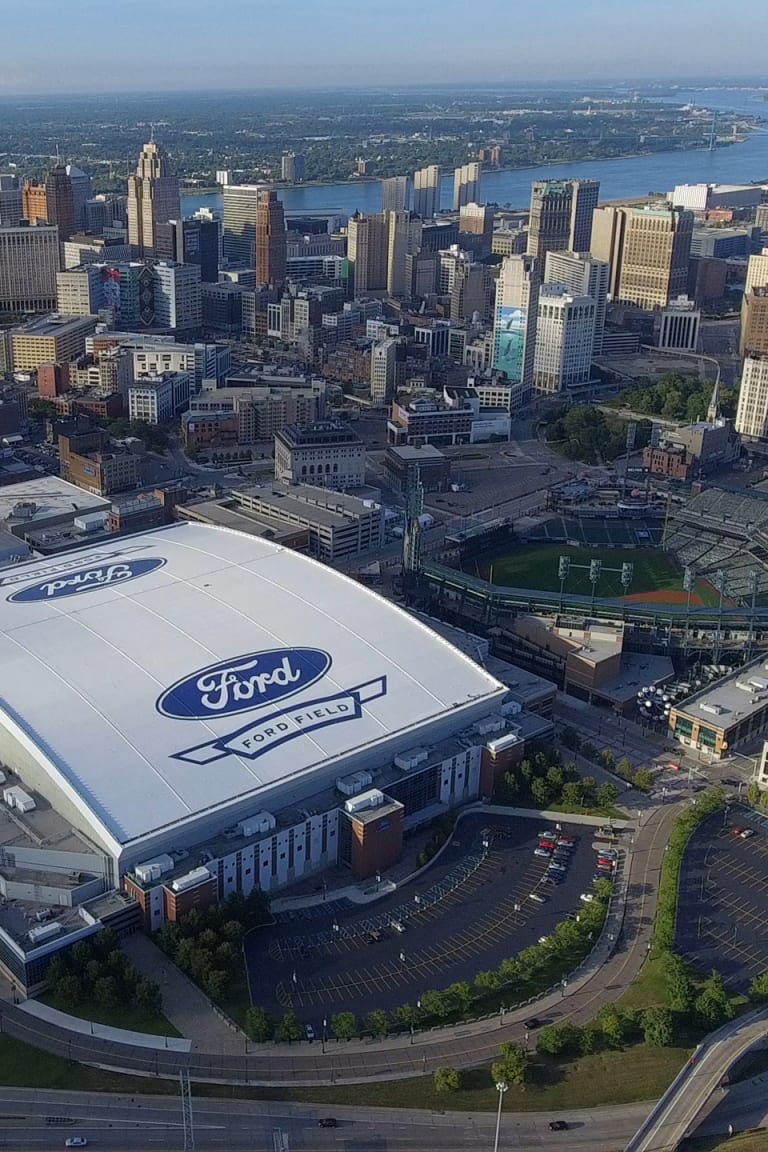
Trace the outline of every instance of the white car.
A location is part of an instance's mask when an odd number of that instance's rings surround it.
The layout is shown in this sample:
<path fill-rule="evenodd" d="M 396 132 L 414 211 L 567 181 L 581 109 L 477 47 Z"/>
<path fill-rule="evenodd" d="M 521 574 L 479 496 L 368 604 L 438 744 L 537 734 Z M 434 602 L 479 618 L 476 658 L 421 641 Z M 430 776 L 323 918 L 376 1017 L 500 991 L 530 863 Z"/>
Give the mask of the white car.
<path fill-rule="evenodd" d="M 397 932 L 401 934 L 405 932 L 405 927 L 403 923 L 399 920 L 393 919 L 391 922 L 391 927 Z"/>
<path fill-rule="evenodd" d="M 595 898 L 594 894 L 590 893 L 582 893 L 580 896 L 580 900 L 585 903 L 589 903 L 593 902 Z"/>
<path fill-rule="evenodd" d="M 549 940 L 549 936 L 545 935 L 542 935 L 538 940 L 538 944 L 542 945 L 546 944 Z"/>
<path fill-rule="evenodd" d="M 536 848 L 534 851 L 534 856 L 541 858 L 549 859 L 551 855 L 551 850 L 542 848 Z"/>
<path fill-rule="evenodd" d="M 551 862 L 548 866 L 548 871 L 564 873 L 567 870 L 565 865 L 561 863 L 555 862 Z"/>
<path fill-rule="evenodd" d="M 82 1148 L 87 1146 L 88 1142 L 87 1138 L 79 1136 L 74 1136 L 66 1139 L 64 1145 L 65 1148 Z"/>
<path fill-rule="evenodd" d="M 313 1026 L 310 1024 L 305 1024 L 305 1032 L 307 1040 L 311 1042 L 315 1039 L 315 1034 Z"/>

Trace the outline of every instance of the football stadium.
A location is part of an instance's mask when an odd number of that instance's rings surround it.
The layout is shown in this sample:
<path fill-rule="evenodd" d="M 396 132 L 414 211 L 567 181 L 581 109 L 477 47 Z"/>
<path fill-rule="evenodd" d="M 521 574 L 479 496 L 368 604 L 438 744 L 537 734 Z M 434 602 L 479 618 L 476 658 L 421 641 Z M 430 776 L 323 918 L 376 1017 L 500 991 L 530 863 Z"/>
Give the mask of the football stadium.
<path fill-rule="evenodd" d="M 189 522 L 7 569 L 0 581 L 0 755 L 4 805 L 0 807 L 0 891 L 9 901 L 0 911 L 0 962 L 24 984 L 35 983 L 43 969 L 22 965 L 112 916 L 136 915 L 151 929 L 192 906 L 255 888 L 271 891 L 339 861 L 362 879 L 395 862 L 401 851 L 403 831 L 483 793 L 484 753 L 520 741 L 506 685 L 413 616 L 328 567 L 258 537 Z M 27 897 L 44 885 L 45 914 Z"/>

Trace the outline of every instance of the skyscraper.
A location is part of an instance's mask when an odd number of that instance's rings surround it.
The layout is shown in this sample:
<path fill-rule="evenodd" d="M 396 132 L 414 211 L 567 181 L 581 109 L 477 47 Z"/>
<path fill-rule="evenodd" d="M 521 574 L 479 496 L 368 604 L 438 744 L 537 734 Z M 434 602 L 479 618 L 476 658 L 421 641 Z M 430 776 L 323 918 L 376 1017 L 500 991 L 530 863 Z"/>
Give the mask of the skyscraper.
<path fill-rule="evenodd" d="M 396 369 L 398 356 L 399 340 L 393 337 L 389 337 L 373 345 L 371 352 L 371 371 L 370 382 L 372 403 L 383 406 L 393 399 L 396 381 Z"/>
<path fill-rule="evenodd" d="M 457 211 L 462 207 L 470 203 L 480 203 L 481 167 L 480 162 L 470 162 L 455 169 L 454 176 L 453 209 Z"/>
<path fill-rule="evenodd" d="M 528 254 L 537 256 L 542 262 L 547 252 L 567 250 L 585 252 L 590 250 L 593 212 L 597 208 L 600 182 L 592 180 L 559 181 L 546 180 L 533 182 L 530 208 L 528 238 Z"/>
<path fill-rule="evenodd" d="M 410 195 L 410 178 L 406 176 L 397 176 L 382 180 L 382 213 L 408 211 Z"/>
<path fill-rule="evenodd" d="M 257 200 L 255 242 L 255 260 L 256 284 L 267 284 L 279 287 L 284 284 L 286 276 L 287 241 L 283 206 L 275 190 L 264 188 L 259 190 Z"/>
<path fill-rule="evenodd" d="M 86 228 L 86 220 L 85 205 L 92 195 L 92 181 L 89 175 L 74 165 L 68 164 L 65 171 L 71 182 L 72 188 L 75 230 L 80 232 Z"/>
<path fill-rule="evenodd" d="M 745 288 L 745 293 L 749 293 L 754 287 L 764 287 L 768 286 L 768 248 L 764 248 L 761 253 L 750 256 L 747 268 Z"/>
<path fill-rule="evenodd" d="M 42 225 L 36 227 L 22 226 L 0 228 L 0 315 L 52 311 L 56 306 L 56 274 L 60 267 L 60 250 L 57 227 Z"/>
<path fill-rule="evenodd" d="M 595 301 L 595 327 L 593 355 L 598 355 L 602 352 L 603 337 L 605 325 L 607 296 L 609 280 L 609 266 L 607 262 L 595 259 L 590 253 L 558 252 L 550 252 L 546 255 L 544 284 L 563 285 L 573 297 L 589 296 Z"/>
<path fill-rule="evenodd" d="M 590 250 L 594 258 L 609 264 L 609 276 L 608 293 L 613 300 L 618 298 L 627 217 L 629 209 L 621 206 L 603 206 L 596 209 L 593 214 L 591 246 Z"/>
<path fill-rule="evenodd" d="M 755 354 L 745 357 L 739 390 L 737 411 L 735 421 L 735 430 L 743 436 L 752 439 L 768 440 L 768 355 Z"/>
<path fill-rule="evenodd" d="M 387 286 L 388 293 L 393 296 L 405 296 L 410 294 L 406 269 L 406 256 L 415 254 L 420 247 L 421 233 L 421 218 L 415 216 L 408 211 L 391 211 L 387 213 L 388 237 Z"/>
<path fill-rule="evenodd" d="M 386 216 L 382 214 L 357 214 L 350 218 L 348 225 L 348 249 L 347 254 L 353 275 L 355 296 L 364 295 L 368 292 L 384 291 L 387 285 L 388 255 L 388 221 Z"/>
<path fill-rule="evenodd" d="M 67 240 L 76 231 L 74 200 L 72 181 L 68 175 L 64 166 L 58 165 L 47 173 L 45 188 L 47 211 L 47 220 L 49 224 L 58 226 L 60 242 Z"/>
<path fill-rule="evenodd" d="M 595 303 L 591 296 L 572 296 L 562 284 L 546 284 L 541 287 L 538 301 L 534 364 L 534 387 L 538 392 L 555 393 L 589 382 L 594 338 L 595 316 Z"/>
<path fill-rule="evenodd" d="M 540 287 L 540 267 L 537 259 L 529 255 L 513 255 L 504 257 L 497 285 L 494 331 L 494 368 L 503 372 L 512 383 L 520 385 L 518 403 L 525 403 L 531 396 L 533 385 L 535 342 L 538 302 Z"/>
<path fill-rule="evenodd" d="M 30 180 L 25 180 L 22 191 L 22 218 L 32 224 L 48 222 L 48 209 L 45 184 Z"/>
<path fill-rule="evenodd" d="M 174 220 L 156 225 L 156 237 L 155 252 L 159 259 L 199 265 L 203 282 L 216 283 L 218 279 L 221 221 L 214 217 L 208 220 L 194 217 L 183 220 Z"/>
<path fill-rule="evenodd" d="M 431 165 L 418 170 L 414 173 L 413 182 L 414 187 L 413 206 L 414 212 L 425 220 L 431 220 L 440 209 L 440 168 L 436 165 Z"/>
<path fill-rule="evenodd" d="M 471 202 L 460 209 L 459 228 L 459 241 L 461 246 L 471 251 L 479 258 L 491 255 L 493 230 L 494 226 L 494 209 L 489 206 L 481 205 Z"/>
<path fill-rule="evenodd" d="M 142 148 L 135 175 L 128 178 L 128 238 L 135 255 L 140 258 L 155 256 L 155 228 L 158 223 L 164 223 L 180 217 L 179 180 L 172 170 L 167 153 L 152 139 Z"/>
<path fill-rule="evenodd" d="M 672 300 L 686 293 L 694 215 L 691 211 L 674 208 L 644 208 L 629 210 L 626 221 L 617 298 L 646 310 L 665 308 Z"/>
<path fill-rule="evenodd" d="M 298 183 L 303 182 L 305 175 L 305 159 L 303 155 L 290 151 L 282 155 L 281 162 L 281 177 L 283 181 L 291 183 Z"/>
<path fill-rule="evenodd" d="M 15 174 L 0 173 L 0 227 L 18 227 L 22 218 L 22 192 L 18 178 Z"/>

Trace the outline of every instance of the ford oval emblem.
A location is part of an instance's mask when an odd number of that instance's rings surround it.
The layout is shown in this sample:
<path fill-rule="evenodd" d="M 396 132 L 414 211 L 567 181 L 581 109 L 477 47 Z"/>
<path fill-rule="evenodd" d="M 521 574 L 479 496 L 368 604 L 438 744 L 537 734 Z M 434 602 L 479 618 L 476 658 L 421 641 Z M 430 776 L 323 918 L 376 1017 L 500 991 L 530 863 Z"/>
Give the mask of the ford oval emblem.
<path fill-rule="evenodd" d="M 41 582 L 29 586 L 11 595 L 9 601 L 17 603 L 45 602 L 86 593 L 90 591 L 124 583 L 154 571 L 165 565 L 165 558 L 145 558 L 131 561 L 108 561 L 75 571 L 63 572 Z"/>
<path fill-rule="evenodd" d="M 246 654 L 211 665 L 179 680 L 158 698 L 156 707 L 163 715 L 178 719 L 208 719 L 253 710 L 298 693 L 321 679 L 331 667 L 332 659 L 325 651 L 312 648 L 281 648 Z"/>

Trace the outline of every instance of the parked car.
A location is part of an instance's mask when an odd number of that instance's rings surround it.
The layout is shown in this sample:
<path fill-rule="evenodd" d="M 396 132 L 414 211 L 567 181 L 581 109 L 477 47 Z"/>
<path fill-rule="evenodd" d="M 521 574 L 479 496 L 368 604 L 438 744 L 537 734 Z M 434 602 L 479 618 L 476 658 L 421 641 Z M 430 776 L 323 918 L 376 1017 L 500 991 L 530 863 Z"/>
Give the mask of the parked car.
<path fill-rule="evenodd" d="M 529 896 L 530 899 L 538 903 L 543 904 L 547 902 L 547 897 L 543 894 L 532 892 Z"/>
<path fill-rule="evenodd" d="M 558 837 L 557 844 L 567 844 L 576 845 L 576 837 L 568 834 L 561 833 Z"/>
<path fill-rule="evenodd" d="M 338 1120 L 334 1117 L 325 1117 L 318 1120 L 318 1126 L 321 1128 L 338 1128 Z"/>
<path fill-rule="evenodd" d="M 548 867 L 548 871 L 552 872 L 563 873 L 567 871 L 566 865 L 563 864 L 556 861 L 551 861 Z"/>
<path fill-rule="evenodd" d="M 546 847 L 550 849 L 554 849 L 556 845 L 556 840 L 547 838 L 541 838 L 538 843 L 540 847 Z"/>
<path fill-rule="evenodd" d="M 525 1029 L 529 1030 L 533 1030 L 541 1026 L 542 1022 L 538 1017 L 532 1017 L 523 1021 Z"/>
<path fill-rule="evenodd" d="M 742 781 L 737 778 L 733 777 L 724 777 L 720 780 L 722 784 L 732 787 L 738 787 Z"/>
<path fill-rule="evenodd" d="M 371 929 L 368 934 L 368 939 L 372 942 L 381 942 L 385 937 L 384 932 L 380 929 Z"/>
<path fill-rule="evenodd" d="M 541 945 L 548 943 L 549 939 L 550 939 L 548 935 L 543 935 L 538 939 L 538 943 Z"/>
<path fill-rule="evenodd" d="M 585 903 L 590 903 L 594 901 L 595 897 L 593 893 L 582 893 L 580 896 L 580 900 Z"/>
<path fill-rule="evenodd" d="M 404 924 L 400 920 L 394 919 L 391 922 L 391 927 L 397 932 L 401 934 L 406 931 Z"/>
<path fill-rule="evenodd" d="M 80 1136 L 74 1136 L 66 1139 L 64 1145 L 65 1148 L 82 1148 L 87 1146 L 88 1142 L 87 1138 Z"/>
<path fill-rule="evenodd" d="M 743 839 L 747 839 L 755 834 L 753 829 L 749 828 L 746 828 L 741 831 L 740 836 Z"/>
<path fill-rule="evenodd" d="M 569 1124 L 565 1121 L 561 1119 L 549 1122 L 549 1126 L 550 1130 L 555 1131 L 564 1131 L 568 1130 Z"/>
<path fill-rule="evenodd" d="M 305 1032 L 307 1040 L 311 1043 L 315 1040 L 315 1033 L 312 1024 L 305 1024 Z"/>
<path fill-rule="evenodd" d="M 536 857 L 549 859 L 551 855 L 551 850 L 539 847 L 534 850 L 534 856 Z"/>

